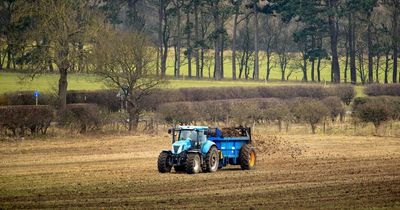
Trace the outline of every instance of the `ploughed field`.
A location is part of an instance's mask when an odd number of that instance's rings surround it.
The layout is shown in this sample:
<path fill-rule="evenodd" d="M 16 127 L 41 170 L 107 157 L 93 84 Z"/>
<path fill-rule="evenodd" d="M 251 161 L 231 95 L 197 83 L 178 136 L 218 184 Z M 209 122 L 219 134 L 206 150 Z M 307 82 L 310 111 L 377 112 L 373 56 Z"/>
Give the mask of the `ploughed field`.
<path fill-rule="evenodd" d="M 148 135 L 130 136 L 100 136 L 73 138 L 40 140 L 0 141 L 0 208 L 117 208 L 165 208 L 169 209 L 184 208 L 192 209 L 217 208 L 253 209 L 298 208 L 400 208 L 400 139 L 384 137 L 361 137 L 314 135 L 299 135 L 255 136 L 258 148 L 257 170 L 251 171 L 241 171 L 238 166 L 232 166 L 213 173 L 204 173 L 193 175 L 182 173 L 159 174 L 156 167 L 157 157 L 161 149 L 171 147 L 168 135 L 161 134 L 153 136 Z"/>

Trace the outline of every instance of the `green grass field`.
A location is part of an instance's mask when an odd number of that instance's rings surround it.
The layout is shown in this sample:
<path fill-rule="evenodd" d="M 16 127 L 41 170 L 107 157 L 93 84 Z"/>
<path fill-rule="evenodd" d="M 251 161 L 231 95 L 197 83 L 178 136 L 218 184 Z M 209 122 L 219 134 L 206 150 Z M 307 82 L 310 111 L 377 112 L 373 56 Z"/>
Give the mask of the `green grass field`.
<path fill-rule="evenodd" d="M 271 82 L 262 81 L 266 74 L 266 56 L 264 52 L 260 52 L 260 81 L 246 80 L 242 79 L 238 81 L 231 81 L 232 73 L 232 67 L 231 52 L 227 50 L 224 53 L 225 57 L 224 62 L 224 73 L 226 80 L 220 81 L 215 81 L 209 78 L 209 74 L 212 78 L 213 73 L 212 52 L 206 53 L 206 57 L 204 69 L 204 80 L 199 80 L 187 79 L 188 71 L 188 65 L 182 53 L 182 59 L 181 74 L 184 79 L 178 80 L 170 80 L 166 88 L 199 87 L 243 86 L 277 85 L 298 84 L 305 84 L 301 82 L 303 74 L 299 65 L 300 58 L 294 54 L 290 56 L 286 72 L 288 73 L 292 72 L 289 81 L 280 82 L 281 74 L 277 61 L 278 56 L 274 54 L 271 59 L 272 66 L 270 78 Z M 38 90 L 42 92 L 56 92 L 58 88 L 58 74 L 48 74 L 40 75 L 32 79 L 23 74 L 19 73 L 0 72 L 0 93 L 20 91 L 29 91 Z M 107 88 L 100 78 L 94 75 L 88 74 L 70 74 L 68 78 L 68 90 L 94 90 Z M 330 60 L 323 60 L 321 66 L 321 80 L 323 84 L 330 81 Z M 167 61 L 167 76 L 173 76 L 174 56 L 173 50 L 170 50 Z M 342 81 L 344 81 L 344 58 L 341 58 L 340 62 L 342 74 L 341 75 Z M 362 96 L 362 86 L 356 86 L 357 96 Z M 379 76 L 381 82 L 383 79 L 383 69 L 381 65 L 381 70 Z M 195 65 L 193 58 L 192 75 L 195 76 Z M 308 74 L 308 78 L 311 82 L 311 73 L 309 69 Z M 358 81 L 361 81 L 359 73 L 358 74 Z M 237 67 L 237 74 L 239 74 L 239 67 Z M 388 78 L 392 78 L 391 73 Z M 253 72 L 250 72 L 250 78 Z M 310 70 L 310 63 L 308 67 Z M 314 76 L 316 80 L 317 75 Z"/>
<path fill-rule="evenodd" d="M 58 74 L 46 74 L 37 76 L 33 80 L 20 73 L 16 73 L 0 72 L 0 94 L 3 93 L 21 91 L 32 91 L 37 90 L 40 92 L 56 92 L 58 88 Z M 201 80 L 187 80 L 184 79 L 180 80 L 170 80 L 166 87 L 171 88 L 198 87 L 219 87 L 242 86 L 255 86 L 288 85 L 306 84 L 298 81 L 284 82 L 276 81 L 272 82 L 258 81 L 247 81 L 243 80 L 237 81 L 225 80 L 227 81 Z M 95 90 L 108 88 L 97 76 L 88 74 L 70 74 L 68 78 L 68 90 Z M 357 96 L 362 96 L 362 86 L 356 86 Z"/>
<path fill-rule="evenodd" d="M 0 72 L 0 93 L 19 91 L 25 91 L 38 90 L 44 92 L 56 91 L 58 87 L 58 74 L 46 74 L 37 76 L 33 79 L 24 77 L 26 75 L 19 73 L 10 73 Z M 302 84 L 298 82 L 276 82 L 268 83 L 260 81 L 225 81 L 203 80 L 187 80 L 183 79 L 181 80 L 170 80 L 166 87 L 171 88 L 194 87 L 211 87 L 234 86 L 250 86 L 271 85 Z M 86 74 L 70 74 L 68 78 L 68 90 L 90 90 L 103 89 L 107 88 L 100 78 L 94 75 Z"/>

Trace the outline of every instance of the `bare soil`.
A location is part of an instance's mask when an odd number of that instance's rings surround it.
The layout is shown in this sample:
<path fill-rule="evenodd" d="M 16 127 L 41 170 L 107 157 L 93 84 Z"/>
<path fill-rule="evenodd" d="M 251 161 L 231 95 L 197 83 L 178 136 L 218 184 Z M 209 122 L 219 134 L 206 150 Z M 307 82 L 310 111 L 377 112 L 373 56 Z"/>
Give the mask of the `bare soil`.
<path fill-rule="evenodd" d="M 0 209 L 17 208 L 98 208 L 177 209 L 205 209 L 209 208 L 259 209 L 349 208 L 353 209 L 368 208 L 379 208 L 400 209 L 400 139 L 383 137 L 360 137 L 317 135 L 280 135 L 276 136 L 256 135 L 254 139 L 258 149 L 257 162 L 257 169 L 252 171 L 241 171 L 238 166 L 231 166 L 213 173 L 204 173 L 193 175 L 179 173 L 159 174 L 156 167 L 157 157 L 161 149 L 170 149 L 170 141 L 167 135 L 141 135 L 137 136 L 105 136 L 41 140 L 7 141 L 0 142 Z"/>

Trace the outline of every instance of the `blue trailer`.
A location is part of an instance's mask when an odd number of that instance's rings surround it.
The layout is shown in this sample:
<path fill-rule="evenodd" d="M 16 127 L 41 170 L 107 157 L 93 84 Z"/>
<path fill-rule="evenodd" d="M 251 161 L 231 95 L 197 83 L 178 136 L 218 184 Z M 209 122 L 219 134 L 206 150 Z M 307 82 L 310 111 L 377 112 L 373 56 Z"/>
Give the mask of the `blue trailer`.
<path fill-rule="evenodd" d="M 214 172 L 218 169 L 222 168 L 229 164 L 234 165 L 240 165 L 242 170 L 250 170 L 255 169 L 256 161 L 256 151 L 252 144 L 251 133 L 251 129 L 247 127 L 223 128 L 211 128 L 207 126 L 180 126 L 175 128 L 169 129 L 169 132 L 172 136 L 172 146 L 171 150 L 163 150 L 160 154 L 158 160 L 158 169 L 160 173 L 170 172 L 173 167 L 176 172 L 184 171 L 190 174 L 202 172 Z"/>

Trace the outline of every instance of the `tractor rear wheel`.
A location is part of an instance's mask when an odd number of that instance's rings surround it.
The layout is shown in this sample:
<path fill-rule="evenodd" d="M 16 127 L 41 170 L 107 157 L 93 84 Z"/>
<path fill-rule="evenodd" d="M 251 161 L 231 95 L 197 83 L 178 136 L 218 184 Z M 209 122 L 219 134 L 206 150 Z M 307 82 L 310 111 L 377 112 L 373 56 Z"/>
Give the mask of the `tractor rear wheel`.
<path fill-rule="evenodd" d="M 205 159 L 206 165 L 206 172 L 213 172 L 217 171 L 217 170 L 219 166 L 219 156 L 217 148 L 214 146 L 212 146 L 206 155 L 206 161 Z"/>
<path fill-rule="evenodd" d="M 248 144 L 244 144 L 246 145 L 243 145 L 240 151 L 239 158 L 239 162 L 242 170 L 251 170 L 255 169 L 256 165 L 256 153 L 255 149 L 252 145 Z"/>
<path fill-rule="evenodd" d="M 201 168 L 200 157 L 198 154 L 194 153 L 189 153 L 187 156 L 186 172 L 189 174 L 192 174 L 199 173 Z"/>
<path fill-rule="evenodd" d="M 161 174 L 162 173 L 170 172 L 172 167 L 169 163 L 169 159 L 168 161 L 170 154 L 167 152 L 161 152 L 158 158 L 158 170 Z"/>

